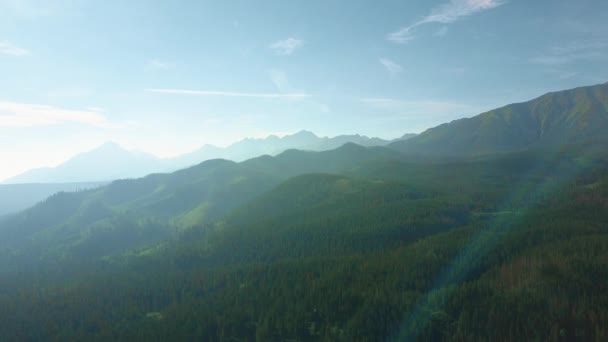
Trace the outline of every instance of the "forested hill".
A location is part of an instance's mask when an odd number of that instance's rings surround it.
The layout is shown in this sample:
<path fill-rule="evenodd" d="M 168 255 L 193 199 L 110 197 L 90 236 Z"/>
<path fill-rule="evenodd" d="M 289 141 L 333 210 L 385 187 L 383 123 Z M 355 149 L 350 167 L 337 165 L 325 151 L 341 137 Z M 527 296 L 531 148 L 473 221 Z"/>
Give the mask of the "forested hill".
<path fill-rule="evenodd" d="M 224 159 L 238 162 L 264 155 L 277 155 L 287 150 L 294 149 L 313 151 L 326 151 L 334 149 L 348 143 L 355 143 L 359 145 L 368 147 L 377 146 L 384 146 L 394 141 L 403 141 L 416 135 L 407 133 L 400 138 L 392 140 L 386 140 L 358 135 L 343 135 L 332 137 L 320 137 L 311 132 L 301 131 L 294 134 L 279 137 L 272 135 L 266 138 L 260 139 L 246 138 L 224 148 L 211 145 L 205 145 L 195 151 L 171 158 L 163 159 L 144 153 L 136 151 L 130 151 L 113 142 L 106 143 L 90 151 L 79 154 L 55 167 L 33 169 L 3 181 L 7 184 L 19 184 L 110 181 L 120 179 L 142 177 L 149 174 L 161 172 L 170 172 L 196 165 L 204 161 L 215 159 Z"/>
<path fill-rule="evenodd" d="M 608 129 L 608 83 L 599 85 L 579 88 L 547 94 L 529 102 L 514 104 L 469 118 L 453 121 L 428 130 L 414 138 L 404 141 L 396 142 L 390 145 L 397 150 L 410 154 L 426 155 L 430 154 L 443 155 L 480 155 L 522 150 L 533 147 L 562 145 L 587 141 L 608 140 L 606 133 Z"/>
<path fill-rule="evenodd" d="M 400 158 L 396 152 L 381 147 L 367 148 L 352 144 L 347 144 L 337 149 L 323 152 L 312 152 L 289 150 L 275 157 L 265 156 L 239 163 L 223 160 L 211 160 L 190 168 L 168 174 L 155 174 L 140 179 L 115 181 L 108 185 L 96 189 L 72 193 L 59 193 L 28 210 L 0 221 L 0 255 L 5 254 L 13 258 L 28 260 L 33 264 L 38 260 L 54 260 L 58 258 L 98 258 L 159 242 L 169 238 L 172 232 L 195 226 L 200 226 L 219 219 L 231 210 L 265 192 L 291 177 L 309 172 L 348 173 L 367 164 Z"/>
<path fill-rule="evenodd" d="M 491 154 L 414 156 L 388 148 L 348 144 L 326 152 L 289 150 L 277 156 L 263 156 L 238 163 L 215 159 L 171 174 L 155 174 L 141 179 L 117 181 L 99 188 L 71 193 L 60 193 L 26 211 L 0 220 L 0 337 L 11 341 L 66 340 L 342 341 L 423 340 L 607 341 L 608 335 L 608 203 L 608 149 L 593 127 L 602 125 L 602 112 L 594 110 L 602 100 L 597 87 L 572 90 L 577 107 L 553 94 L 536 103 L 563 104 L 574 117 L 572 125 L 560 113 L 533 117 L 546 123 L 545 137 L 523 150 Z M 498 111 L 515 121 L 490 120 L 502 132 L 512 132 L 509 122 L 524 123 L 525 114 L 511 116 Z M 566 127 L 567 140 L 556 139 L 557 127 Z"/>
<path fill-rule="evenodd" d="M 608 153 L 604 150 L 588 154 L 576 145 L 567 150 L 530 152 L 470 160 L 425 162 L 395 159 L 376 159 L 379 151 L 349 147 L 325 155 L 319 168 L 335 173 L 304 174 L 281 181 L 213 221 L 173 231 L 177 222 L 162 221 L 163 211 L 154 222 L 139 214 L 128 220 L 102 221 L 92 225 L 66 224 L 53 225 L 32 236 L 46 244 L 24 246 L 22 252 L 35 253 L 36 248 L 48 248 L 37 262 L 44 266 L 29 274 L 28 268 L 4 269 L 0 290 L 1 335 L 16 340 L 148 340 L 163 339 L 223 341 L 234 340 L 334 340 L 338 341 L 417 340 L 602 340 L 608 337 L 608 289 L 603 281 L 607 276 Z M 206 177 L 219 188 L 238 183 L 244 165 L 223 161 L 212 161 L 178 174 L 199 179 Z M 280 158 L 264 158 L 245 165 L 266 165 L 266 172 L 286 172 Z M 168 235 L 157 243 L 120 245 L 158 230 Z M 123 184 L 130 194 L 147 193 L 145 182 L 156 183 L 156 179 Z M 175 175 L 158 175 L 164 187 L 174 186 L 179 182 Z M 106 188 L 100 200 L 113 202 L 112 185 Z M 89 242 L 71 244 L 72 233 Z M 95 192 L 82 192 L 72 202 L 77 208 L 79 196 L 90 197 Z M 300 152 L 293 151 L 283 156 L 291 160 Z M 356 161 L 343 154 L 360 156 Z M 98 250 L 109 245 L 115 250 Z M 167 198 L 181 195 L 179 190 Z"/>

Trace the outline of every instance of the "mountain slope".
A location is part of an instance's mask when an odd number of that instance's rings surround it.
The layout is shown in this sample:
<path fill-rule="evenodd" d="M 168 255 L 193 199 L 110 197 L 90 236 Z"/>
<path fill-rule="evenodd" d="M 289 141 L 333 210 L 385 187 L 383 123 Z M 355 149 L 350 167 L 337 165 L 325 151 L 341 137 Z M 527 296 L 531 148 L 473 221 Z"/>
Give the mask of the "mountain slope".
<path fill-rule="evenodd" d="M 155 340 L 160 338 L 176 340 L 349 341 L 485 341 L 570 340 L 603 341 L 608 338 L 608 288 L 606 284 L 608 231 L 604 223 L 608 218 L 608 179 L 595 179 L 593 188 L 581 183 L 524 214 L 477 215 L 478 223 L 440 233 L 377 252 L 324 257 L 296 257 L 267 262 L 253 262 L 212 269 L 204 267 L 197 258 L 179 244 L 168 250 L 164 258 L 149 260 L 144 264 L 108 270 L 99 267 L 86 269 L 76 280 L 62 278 L 53 283 L 52 272 L 42 278 L 5 277 L 0 284 L 0 304 L 5 317 L 0 328 L 1 336 L 16 336 L 18 340 L 51 340 L 60 334 L 66 340 Z M 293 252 L 276 233 L 270 240 L 256 242 L 257 248 L 239 244 L 227 244 L 226 254 L 239 254 L 241 249 L 268 252 L 276 248 Z M 304 234 L 287 240 L 297 247 L 315 243 Z M 321 176 L 322 184 L 342 183 L 343 179 Z M 47 322 L 67 322 L 71 324 L 51 324 Z"/>
<path fill-rule="evenodd" d="M 274 157 L 264 156 L 239 163 L 216 159 L 170 174 L 158 174 L 135 180 L 123 180 L 95 190 L 59 194 L 0 225 L 0 312 L 3 318 L 0 335 L 28 340 L 146 340 L 377 341 L 576 340 L 603 341 L 608 339 L 608 268 L 608 150 L 596 140 L 603 135 L 585 127 L 583 134 L 566 125 L 571 144 L 560 145 L 562 140 L 532 143 L 523 151 L 459 158 L 412 158 L 385 147 L 364 148 L 351 143 L 326 152 L 289 150 Z"/>
<path fill-rule="evenodd" d="M 0 184 L 0 216 L 19 212 L 28 208 L 56 193 L 61 192 L 70 192 L 96 188 L 106 183 L 51 183 L 49 184 Z"/>
<path fill-rule="evenodd" d="M 231 208 L 252 198 L 276 184 L 278 180 L 255 171 L 241 168 L 237 163 L 221 160 L 212 160 L 195 167 L 170 174 L 154 174 L 141 179 L 116 181 L 97 189 L 72 193 L 60 193 L 18 215 L 6 218 L 0 224 L 0 252 L 12 250 L 11 254 L 20 260 L 39 261 L 43 259 L 53 260 L 66 257 L 97 258 L 110 254 L 122 252 L 168 238 L 176 227 L 191 224 L 201 224 L 219 216 Z"/>
<path fill-rule="evenodd" d="M 155 174 L 139 179 L 117 181 L 97 189 L 73 193 L 60 193 L 24 212 L 0 222 L 0 251 L 3 247 L 19 257 L 32 257 L 37 253 L 37 258 L 51 258 L 74 256 L 95 258 L 136 248 L 168 238 L 174 231 L 195 226 L 201 227 L 220 218 L 231 210 L 253 199 L 291 177 L 310 172 L 348 173 L 362 165 L 401 157 L 398 153 L 386 148 L 367 148 L 352 144 L 347 144 L 335 150 L 322 152 L 311 152 L 291 150 L 274 157 L 264 156 L 240 163 L 224 160 L 210 160 L 193 167 L 168 174 Z M 124 243 L 120 237 L 127 234 L 129 243 Z M 97 246 L 93 249 L 83 246 Z M 122 241 L 117 249 L 117 241 Z M 95 249 L 96 253 L 87 253 Z"/>
<path fill-rule="evenodd" d="M 416 137 L 405 141 L 394 142 L 390 146 L 395 149 L 410 154 L 459 155 L 480 155 L 522 150 L 532 147 L 554 146 L 598 140 L 605 141 L 608 127 L 608 83 L 605 84 L 579 88 L 547 94 L 528 102 L 510 105 L 470 118 L 457 120 L 428 130 Z"/>
<path fill-rule="evenodd" d="M 244 139 L 225 148 L 218 147 L 211 145 L 205 145 L 196 151 L 167 159 L 160 159 L 148 154 L 126 150 L 111 141 L 91 151 L 79 154 L 66 162 L 54 168 L 43 168 L 31 170 L 3 181 L 7 184 L 47 183 L 89 182 L 110 181 L 118 179 L 141 177 L 158 172 L 170 172 L 196 165 L 206 160 L 219 159 L 226 159 L 238 162 L 264 155 L 275 155 L 291 149 L 295 149 L 315 151 L 325 151 L 334 149 L 348 143 L 353 143 L 363 146 L 385 146 L 391 141 L 358 135 L 342 135 L 331 138 L 327 137 L 319 137 L 309 131 L 302 131 L 294 134 L 281 137 L 272 135 L 263 139 Z M 398 139 L 405 139 L 412 136 L 408 134 Z M 15 196 L 22 196 L 18 192 Z"/>
<path fill-rule="evenodd" d="M 238 162 L 264 155 L 269 155 L 274 156 L 287 150 L 294 149 L 317 151 L 323 151 L 335 149 L 347 143 L 354 143 L 363 146 L 383 146 L 389 144 L 391 141 L 378 138 L 371 138 L 359 135 L 342 135 L 334 137 L 319 137 L 313 133 L 308 131 L 300 131 L 300 132 L 282 137 L 278 137 L 273 135 L 263 139 L 244 139 L 225 148 L 222 148 L 211 145 L 206 145 L 196 151 L 179 156 L 169 162 L 172 168 L 176 168 L 187 167 L 201 162 L 205 160 L 218 158 L 232 160 Z"/>
<path fill-rule="evenodd" d="M 131 151 L 127 151 L 117 144 L 110 142 L 98 147 L 92 150 L 78 155 L 56 167 L 52 168 L 43 168 L 31 170 L 19 175 L 4 181 L 4 183 L 11 184 L 38 183 L 64 183 L 109 181 L 117 179 L 139 177 L 153 172 L 157 172 L 163 170 L 163 162 L 154 156 L 140 152 Z"/>

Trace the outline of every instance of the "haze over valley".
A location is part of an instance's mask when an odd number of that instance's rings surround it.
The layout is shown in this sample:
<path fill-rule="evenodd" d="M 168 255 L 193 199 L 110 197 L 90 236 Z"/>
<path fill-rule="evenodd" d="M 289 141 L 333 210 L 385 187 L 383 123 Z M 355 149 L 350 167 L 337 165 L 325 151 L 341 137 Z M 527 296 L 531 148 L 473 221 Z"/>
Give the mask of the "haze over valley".
<path fill-rule="evenodd" d="M 460 0 L 352 2 L 343 1 L 269 2 L 117 2 L 0 0 L 0 329 L 2 341 L 608 341 L 608 137 L 607 2 L 593 0 L 569 1 Z"/>

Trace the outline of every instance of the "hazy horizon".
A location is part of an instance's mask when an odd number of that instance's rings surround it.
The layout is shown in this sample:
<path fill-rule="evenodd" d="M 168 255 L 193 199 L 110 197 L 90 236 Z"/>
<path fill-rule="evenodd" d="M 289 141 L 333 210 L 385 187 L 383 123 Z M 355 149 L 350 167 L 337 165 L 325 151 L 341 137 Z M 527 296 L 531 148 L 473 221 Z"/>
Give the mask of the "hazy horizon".
<path fill-rule="evenodd" d="M 592 0 L 576 2 L 542 0 L 532 4 L 505 0 L 457 0 L 397 2 L 358 4 L 316 1 L 290 5 L 275 0 L 258 5 L 243 1 L 232 3 L 125 3 L 113 1 L 94 3 L 78 0 L 53 2 L 0 0 L 0 137 L 0 160 L 3 165 L 0 180 L 33 168 L 57 165 L 73 156 L 110 141 L 162 157 L 176 156 L 207 144 L 225 146 L 244 138 L 289 134 L 305 129 L 322 136 L 357 134 L 388 139 L 410 132 L 418 133 L 436 125 L 512 103 L 529 100 L 547 92 L 606 82 L 608 73 L 602 64 L 608 54 L 604 13 L 608 10 L 607 3 Z"/>
<path fill-rule="evenodd" d="M 126 151 L 136 153 L 143 153 L 162 160 L 169 160 L 191 153 L 195 152 L 206 146 L 211 146 L 221 148 L 227 148 L 235 144 L 248 139 L 264 140 L 273 137 L 282 138 L 294 135 L 301 132 L 309 132 L 314 134 L 320 138 L 332 138 L 340 136 L 344 136 L 359 135 L 370 138 L 378 138 L 389 141 L 397 139 L 410 132 L 403 133 L 399 136 L 389 137 L 384 137 L 368 136 L 357 133 L 349 133 L 339 134 L 335 136 L 323 136 L 311 131 L 303 129 L 298 131 L 290 132 L 278 132 L 257 136 L 245 136 L 229 142 L 225 144 L 216 144 L 206 143 L 186 150 L 180 151 L 170 154 L 158 154 L 151 151 L 136 148 L 132 148 L 125 146 L 119 142 L 111 140 L 104 141 L 90 148 L 86 148 L 53 163 L 44 165 L 38 165 L 24 169 L 15 173 L 10 174 L 4 169 L 0 170 L 0 184 L 7 180 L 24 172 L 39 169 L 56 167 L 80 155 L 92 152 L 107 145 L 116 145 Z"/>
<path fill-rule="evenodd" d="M 373 1 L 320 0 L 298 1 L 0 0 L 0 291 L 0 340 L 46 341 L 608 341 L 608 135 L 608 0 L 395 0 Z"/>

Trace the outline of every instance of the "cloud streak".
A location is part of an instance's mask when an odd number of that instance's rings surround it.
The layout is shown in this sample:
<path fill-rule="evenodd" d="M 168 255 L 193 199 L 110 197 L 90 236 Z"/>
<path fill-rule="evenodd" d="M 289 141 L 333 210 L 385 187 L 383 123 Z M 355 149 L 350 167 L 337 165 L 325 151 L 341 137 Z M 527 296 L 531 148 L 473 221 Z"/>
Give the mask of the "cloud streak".
<path fill-rule="evenodd" d="M 309 95 L 305 93 L 256 93 L 240 92 L 218 91 L 198 90 L 176 89 L 166 89 L 162 88 L 156 89 L 145 89 L 146 92 L 163 94 L 184 95 L 205 96 L 228 97 L 258 98 L 277 99 L 301 99 L 309 97 Z"/>
<path fill-rule="evenodd" d="M 274 70 L 269 70 L 269 75 L 272 82 L 280 93 L 289 93 L 291 90 L 291 88 L 287 74 L 283 71 L 282 70 L 272 69 Z"/>
<path fill-rule="evenodd" d="M 451 0 L 448 2 L 440 5 L 433 8 L 429 14 L 413 24 L 403 27 L 398 30 L 387 35 L 387 39 L 395 43 L 403 44 L 415 39 L 414 32 L 417 27 L 429 24 L 450 24 L 469 16 L 477 14 L 484 11 L 498 7 L 506 3 L 506 0 Z"/>
<path fill-rule="evenodd" d="M 4 41 L 5 42 L 0 42 L 0 54 L 13 56 L 20 57 L 32 55 L 30 51 L 19 47 L 12 44 Z"/>
<path fill-rule="evenodd" d="M 403 72 L 403 67 L 397 63 L 389 59 L 385 58 L 380 58 L 379 61 L 385 68 L 391 77 L 395 77 L 399 75 L 399 74 Z"/>
<path fill-rule="evenodd" d="M 411 115 L 437 115 L 452 114 L 455 112 L 461 113 L 466 112 L 472 114 L 479 109 L 473 106 L 457 103 L 441 101 L 408 101 L 389 98 L 376 97 L 374 98 L 361 98 L 359 101 L 373 108 L 384 110 L 397 111 Z"/>
<path fill-rule="evenodd" d="M 25 127 L 46 126 L 55 125 L 63 123 L 75 123 L 105 128 L 113 126 L 107 121 L 105 117 L 98 112 L 90 110 L 74 110 L 64 109 L 46 105 L 31 104 L 12 102 L 0 102 L 0 127 Z"/>
<path fill-rule="evenodd" d="M 153 59 L 148 61 L 145 65 L 145 69 L 148 70 L 157 70 L 170 69 L 175 67 L 174 63 L 164 61 L 156 59 Z"/>
<path fill-rule="evenodd" d="M 305 41 L 291 37 L 286 39 L 277 41 L 270 45 L 270 47 L 277 55 L 287 56 L 292 54 L 296 51 L 303 47 Z"/>
<path fill-rule="evenodd" d="M 562 46 L 553 47 L 546 54 L 529 59 L 531 63 L 552 67 L 556 67 L 581 61 L 604 61 L 608 56 L 608 40 L 592 40 L 590 41 L 585 41 L 575 42 Z"/>

